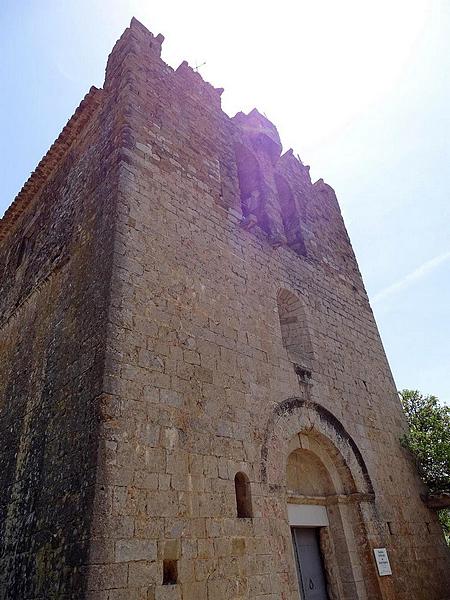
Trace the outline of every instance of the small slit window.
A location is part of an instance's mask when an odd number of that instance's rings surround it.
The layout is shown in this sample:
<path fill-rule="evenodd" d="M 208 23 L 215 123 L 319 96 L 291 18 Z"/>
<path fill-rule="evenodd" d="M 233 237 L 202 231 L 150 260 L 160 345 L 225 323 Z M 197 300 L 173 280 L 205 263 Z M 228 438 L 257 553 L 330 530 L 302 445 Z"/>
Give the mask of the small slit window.
<path fill-rule="evenodd" d="M 31 247 L 31 241 L 28 237 L 23 237 L 18 247 L 16 255 L 16 268 L 19 268 L 23 261 L 25 257 L 29 252 Z"/>
<path fill-rule="evenodd" d="M 173 585 L 177 584 L 178 575 L 177 560 L 163 559 L 163 585 Z"/>
<path fill-rule="evenodd" d="M 235 477 L 235 492 L 236 496 L 237 518 L 252 518 L 253 515 L 252 510 L 252 504 L 250 483 L 246 473 L 238 472 Z"/>

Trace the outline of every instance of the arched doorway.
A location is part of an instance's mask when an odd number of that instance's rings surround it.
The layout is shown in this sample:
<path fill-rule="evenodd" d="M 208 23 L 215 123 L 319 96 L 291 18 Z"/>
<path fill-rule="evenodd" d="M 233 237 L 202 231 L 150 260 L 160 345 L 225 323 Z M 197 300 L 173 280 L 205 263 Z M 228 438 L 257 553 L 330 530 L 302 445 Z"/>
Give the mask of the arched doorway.
<path fill-rule="evenodd" d="M 288 500 L 288 514 L 300 589 L 304 600 L 329 600 L 328 587 L 321 538 L 324 528 L 329 526 L 329 520 L 326 507 L 327 498 L 334 496 L 336 491 L 330 476 L 325 466 L 316 454 L 308 449 L 298 448 L 290 453 L 287 461 L 286 476 Z"/>
<path fill-rule="evenodd" d="M 304 600 L 336 600 L 343 598 L 350 600 L 375 599 L 382 597 L 369 544 L 364 516 L 370 513 L 374 506 L 373 490 L 364 461 L 356 445 L 338 420 L 322 406 L 297 398 L 291 398 L 277 405 L 267 428 L 262 454 L 262 479 L 275 492 L 284 489 L 286 514 L 291 536 L 293 563 L 297 570 L 298 589 L 297 598 Z"/>
<path fill-rule="evenodd" d="M 358 507 L 351 501 L 357 490 L 350 472 L 336 454 L 330 455 L 327 441 L 322 439 L 315 433 L 295 435 L 291 442 L 291 451 L 288 457 L 286 469 L 286 484 L 289 522 L 292 532 L 293 542 L 303 600 L 328 600 L 333 597 L 360 598 L 368 597 L 363 575 L 364 567 L 358 548 L 361 543 L 361 530 L 363 523 Z"/>

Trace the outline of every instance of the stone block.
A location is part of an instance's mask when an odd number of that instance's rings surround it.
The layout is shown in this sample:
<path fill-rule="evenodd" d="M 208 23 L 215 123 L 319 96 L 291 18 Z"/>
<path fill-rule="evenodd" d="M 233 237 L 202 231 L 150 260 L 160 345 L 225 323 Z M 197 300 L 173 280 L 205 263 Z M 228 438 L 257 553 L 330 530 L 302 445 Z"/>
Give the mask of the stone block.
<path fill-rule="evenodd" d="M 157 557 L 157 546 L 156 542 L 140 539 L 131 539 L 129 540 L 117 540 L 115 548 L 115 559 L 117 563 L 135 561 L 154 561 Z"/>

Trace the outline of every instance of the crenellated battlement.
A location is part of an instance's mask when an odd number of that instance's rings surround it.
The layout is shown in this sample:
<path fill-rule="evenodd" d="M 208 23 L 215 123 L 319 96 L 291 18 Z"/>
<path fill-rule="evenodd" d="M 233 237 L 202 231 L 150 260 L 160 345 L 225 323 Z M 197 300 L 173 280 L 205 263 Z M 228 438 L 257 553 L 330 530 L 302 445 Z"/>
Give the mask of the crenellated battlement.
<path fill-rule="evenodd" d="M 308 168 L 290 149 L 283 153 L 277 128 L 257 109 L 230 118 L 221 108 L 221 93 L 184 61 L 174 70 L 161 59 L 162 35 L 154 35 L 134 18 L 109 55 L 103 90 L 92 88 L 6 213 L 0 224 L 0 597 L 4 600 L 181 600 L 299 600 L 299 575 L 309 563 L 298 550 L 304 530 L 315 533 L 316 557 L 322 553 L 328 597 L 352 600 L 441 600 L 448 588 L 450 571 L 438 520 L 422 501 L 420 483 L 399 441 L 404 431 L 398 397 L 333 188 L 320 180 L 312 184 Z M 393 576 L 378 577 L 373 549 L 388 552 Z M 311 587 L 323 564 L 311 572 Z"/>
<path fill-rule="evenodd" d="M 134 18 L 115 45 L 108 59 L 103 90 L 92 88 L 8 210 L 0 223 L 0 240 L 5 238 L 10 228 L 17 222 L 50 179 L 66 153 L 88 123 L 95 110 L 109 98 L 113 98 L 119 109 L 120 139 L 127 160 L 138 142 L 142 148 L 143 140 L 138 139 L 135 124 L 139 113 L 146 112 L 149 127 L 159 132 L 152 145 L 160 150 L 145 155 L 161 160 L 160 165 L 172 170 L 175 164 L 186 165 L 194 158 L 188 149 L 194 142 L 205 147 L 210 162 L 195 165 L 196 179 L 211 195 L 219 205 L 243 215 L 243 228 L 250 231 L 256 227 L 267 235 L 268 243 L 275 248 L 281 246 L 292 249 L 299 255 L 319 258 L 325 253 L 336 254 L 333 235 L 327 235 L 327 241 L 317 254 L 318 242 L 326 230 L 323 222 L 318 228 L 314 222 L 315 193 L 321 187 L 311 185 L 308 168 L 289 150 L 283 154 L 281 141 L 275 125 L 255 108 L 248 114 L 240 112 L 230 119 L 221 109 L 222 88 L 215 88 L 184 60 L 175 70 L 162 61 L 161 54 L 164 38 L 162 34 L 155 35 Z M 191 118 L 183 118 L 188 111 Z M 162 132 L 167 134 L 162 142 Z"/>

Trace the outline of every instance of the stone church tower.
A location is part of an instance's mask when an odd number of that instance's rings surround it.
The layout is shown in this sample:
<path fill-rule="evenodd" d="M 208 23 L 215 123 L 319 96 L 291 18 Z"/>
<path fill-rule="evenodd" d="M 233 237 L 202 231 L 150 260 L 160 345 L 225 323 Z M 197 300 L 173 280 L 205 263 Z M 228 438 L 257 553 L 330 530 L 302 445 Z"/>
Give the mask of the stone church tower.
<path fill-rule="evenodd" d="M 183 62 L 175 71 L 160 60 L 161 41 L 134 19 L 109 56 L 104 89 L 92 88 L 0 222 L 0 536 L 0 600 L 359 600 L 363 599 L 434 600 L 449 598 L 450 561 L 436 517 L 420 498 L 424 490 L 399 439 L 405 427 L 394 384 L 334 192 L 322 179 L 312 184 L 308 170 L 290 151 L 283 154 L 276 128 L 256 110 L 230 118 L 220 108 L 220 93 Z"/>

